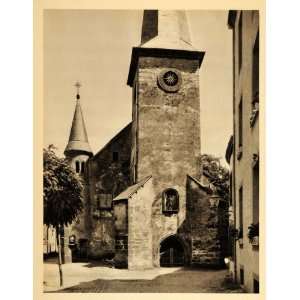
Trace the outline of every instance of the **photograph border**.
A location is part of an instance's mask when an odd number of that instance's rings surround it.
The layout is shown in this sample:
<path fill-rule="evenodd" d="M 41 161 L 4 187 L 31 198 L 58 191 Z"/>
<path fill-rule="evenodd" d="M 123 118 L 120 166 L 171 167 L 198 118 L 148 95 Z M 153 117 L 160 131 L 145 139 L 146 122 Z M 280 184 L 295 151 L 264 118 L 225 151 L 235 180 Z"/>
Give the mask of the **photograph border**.
<path fill-rule="evenodd" d="M 265 0 L 213 1 L 184 1 L 184 3 L 177 1 L 151 1 L 151 7 L 142 1 L 126 1 L 122 2 L 110 1 L 84 0 L 80 1 L 64 0 L 34 0 L 34 81 L 34 99 L 33 103 L 34 123 L 34 215 L 33 237 L 34 259 L 34 276 L 33 281 L 34 295 L 34 299 L 98 299 L 102 297 L 106 299 L 116 299 L 120 297 L 120 293 L 107 293 L 101 294 L 89 293 L 79 294 L 73 293 L 69 294 L 63 293 L 43 293 L 43 201 L 42 180 L 43 176 L 42 171 L 43 165 L 42 161 L 43 139 L 43 80 L 44 76 L 43 63 L 44 59 L 43 52 L 43 10 L 49 9 L 149 9 L 154 7 L 160 9 L 167 9 L 171 8 L 178 9 L 221 10 L 237 9 L 260 10 L 260 77 L 259 81 L 260 87 L 260 113 L 259 123 L 260 163 L 260 193 L 259 197 L 260 201 L 260 233 L 259 260 L 260 294 L 219 294 L 189 293 L 181 294 L 171 293 L 172 297 L 195 299 L 200 297 L 201 300 L 212 299 L 216 300 L 221 299 L 265 299 L 265 285 L 266 281 L 265 274 L 265 229 L 266 225 L 265 218 L 265 108 Z M 152 297 L 168 297 L 164 294 L 140 294 L 122 293 L 123 299 L 152 299 Z"/>

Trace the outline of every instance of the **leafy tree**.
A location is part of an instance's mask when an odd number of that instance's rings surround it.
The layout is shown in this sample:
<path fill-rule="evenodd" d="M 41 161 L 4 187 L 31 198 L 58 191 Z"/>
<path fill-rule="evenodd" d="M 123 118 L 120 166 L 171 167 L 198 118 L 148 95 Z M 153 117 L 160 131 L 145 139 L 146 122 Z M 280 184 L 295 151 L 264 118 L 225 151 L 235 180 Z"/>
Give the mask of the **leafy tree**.
<path fill-rule="evenodd" d="M 61 263 L 62 263 L 61 244 L 61 234 L 63 230 L 63 225 L 67 226 L 72 223 L 83 207 L 83 185 L 80 178 L 66 160 L 56 156 L 54 146 L 50 145 L 48 148 L 43 150 L 43 189 L 44 211 L 44 223 L 48 226 L 52 225 L 56 230 L 58 245 L 58 262 L 60 278 L 60 285 L 63 286 L 63 281 Z"/>
<path fill-rule="evenodd" d="M 218 230 L 218 235 L 220 240 L 221 250 L 224 256 L 231 255 L 231 250 L 229 242 L 229 216 L 228 212 L 230 196 L 230 175 L 228 169 L 221 165 L 220 159 L 212 155 L 207 154 L 203 154 L 200 158 L 202 169 L 203 174 L 207 177 L 209 181 L 213 186 L 213 188 L 217 194 L 224 200 L 220 202 L 218 210 L 219 223 Z"/>
<path fill-rule="evenodd" d="M 220 158 L 207 154 L 203 154 L 200 158 L 202 169 L 203 174 L 208 177 L 209 181 L 213 184 L 216 189 L 216 191 L 225 201 L 229 202 L 230 197 L 230 193 L 229 170 L 220 164 Z"/>

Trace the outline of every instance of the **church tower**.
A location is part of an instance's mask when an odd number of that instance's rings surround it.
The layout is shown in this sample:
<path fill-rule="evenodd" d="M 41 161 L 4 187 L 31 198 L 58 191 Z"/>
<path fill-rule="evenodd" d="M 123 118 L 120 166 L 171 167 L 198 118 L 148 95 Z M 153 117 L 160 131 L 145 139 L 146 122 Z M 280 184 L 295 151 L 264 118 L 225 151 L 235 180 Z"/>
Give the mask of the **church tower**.
<path fill-rule="evenodd" d="M 75 170 L 80 176 L 84 176 L 86 167 L 87 160 L 93 155 L 88 141 L 88 137 L 86 129 L 82 111 L 80 103 L 80 98 L 79 89 L 81 85 L 78 81 L 75 85 L 77 89 L 76 100 L 76 105 L 71 128 L 68 143 L 64 152 L 65 156 L 69 163 Z M 87 234 L 86 220 L 87 216 L 87 211 L 84 209 L 80 214 L 77 221 L 72 224 L 72 225 L 64 227 L 64 236 L 63 259 L 65 263 L 70 263 L 74 259 L 72 254 L 72 250 L 69 244 L 70 238 L 73 236 L 77 238 L 77 239 L 86 238 Z M 86 197 L 87 187 L 84 183 L 84 197 L 86 202 L 87 195 Z"/>
<path fill-rule="evenodd" d="M 151 230 L 141 228 L 141 222 L 132 221 L 129 225 L 128 241 L 129 253 L 128 260 L 129 266 L 135 264 L 130 258 L 138 257 L 139 253 L 146 253 L 143 249 L 130 248 L 130 244 L 145 247 L 143 242 L 136 240 L 136 235 L 131 235 L 131 232 L 143 232 L 143 237 L 152 240 L 151 251 L 153 266 L 159 266 L 160 245 L 165 238 L 172 236 L 177 236 L 186 218 L 187 195 L 186 190 L 188 175 L 195 176 L 200 172 L 199 160 L 200 154 L 200 109 L 199 86 L 199 70 L 205 53 L 198 51 L 192 45 L 186 13 L 181 11 L 145 10 L 143 18 L 141 44 L 133 48 L 127 84 L 132 87 L 133 103 L 132 115 L 133 121 L 132 139 L 133 143 L 131 158 L 131 174 L 133 183 L 139 182 L 147 176 L 151 176 L 153 184 L 153 197 L 151 206 Z"/>
<path fill-rule="evenodd" d="M 86 161 L 92 156 L 92 152 L 89 144 L 88 139 L 87 133 L 84 120 L 80 103 L 80 98 L 79 89 L 81 85 L 78 81 L 75 85 L 77 87 L 76 104 L 74 115 L 69 137 L 69 140 L 64 153 L 70 164 L 75 170 L 79 174 L 84 174 Z"/>

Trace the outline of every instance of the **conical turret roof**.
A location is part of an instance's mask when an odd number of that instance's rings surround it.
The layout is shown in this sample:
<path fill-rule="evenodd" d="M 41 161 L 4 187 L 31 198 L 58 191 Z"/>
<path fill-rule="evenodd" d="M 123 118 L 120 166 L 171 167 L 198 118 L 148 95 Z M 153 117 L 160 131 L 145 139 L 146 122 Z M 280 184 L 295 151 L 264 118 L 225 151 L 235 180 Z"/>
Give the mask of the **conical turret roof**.
<path fill-rule="evenodd" d="M 64 152 L 66 156 L 69 152 L 79 151 L 85 152 L 91 156 L 92 152 L 88 141 L 88 138 L 84 120 L 80 103 L 79 97 L 78 96 L 75 110 L 71 129 L 68 143 Z"/>

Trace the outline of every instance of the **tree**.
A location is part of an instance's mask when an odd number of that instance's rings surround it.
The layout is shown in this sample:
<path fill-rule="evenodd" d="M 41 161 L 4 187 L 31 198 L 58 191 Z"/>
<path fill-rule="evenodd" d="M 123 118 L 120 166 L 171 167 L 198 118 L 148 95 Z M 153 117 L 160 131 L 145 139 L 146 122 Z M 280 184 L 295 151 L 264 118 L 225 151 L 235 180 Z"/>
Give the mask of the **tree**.
<path fill-rule="evenodd" d="M 225 201 L 229 203 L 230 195 L 230 184 L 229 180 L 230 176 L 229 174 L 229 170 L 221 165 L 220 162 L 220 158 L 218 158 L 212 155 L 207 154 L 203 154 L 200 158 L 202 169 L 203 174 L 208 177 L 209 181 L 213 184 L 216 189 L 217 194 L 221 196 Z"/>
<path fill-rule="evenodd" d="M 61 243 L 61 235 L 64 225 L 67 226 L 72 223 L 82 209 L 83 205 L 83 185 L 80 178 L 66 160 L 56 156 L 54 146 L 50 145 L 48 148 L 43 150 L 43 189 L 44 211 L 44 223 L 48 226 L 52 225 L 56 230 L 58 246 L 58 261 L 60 280 L 60 286 L 63 286 L 63 278 L 61 264 L 62 264 Z"/>
<path fill-rule="evenodd" d="M 218 212 L 219 222 L 219 226 L 218 235 L 220 240 L 221 250 L 224 256 L 231 255 L 231 248 L 229 244 L 229 216 L 228 212 L 230 196 L 230 177 L 229 170 L 221 165 L 220 159 L 212 155 L 207 154 L 203 154 L 200 158 L 202 170 L 203 174 L 207 177 L 210 183 L 212 184 L 216 194 L 217 194 L 224 200 L 220 202 Z"/>

